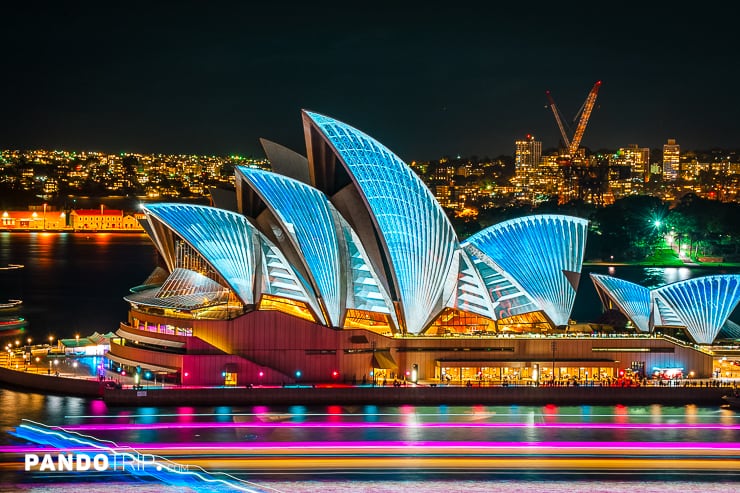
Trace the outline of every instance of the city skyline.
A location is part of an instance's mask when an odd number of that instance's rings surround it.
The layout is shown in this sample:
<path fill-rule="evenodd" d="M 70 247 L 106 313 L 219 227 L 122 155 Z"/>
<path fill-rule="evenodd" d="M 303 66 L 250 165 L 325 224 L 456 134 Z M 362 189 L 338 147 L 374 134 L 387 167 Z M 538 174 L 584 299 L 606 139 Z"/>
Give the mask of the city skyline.
<path fill-rule="evenodd" d="M 544 92 L 549 90 L 566 118 L 573 117 L 596 80 L 604 82 L 581 144 L 593 150 L 615 149 L 633 144 L 654 149 L 674 138 L 684 149 L 737 148 L 740 123 L 732 120 L 739 103 L 723 94 L 722 81 L 736 78 L 738 69 L 732 61 L 734 44 L 728 18 L 707 10 L 610 7 L 536 12 L 514 7 L 415 9 L 409 6 L 327 9 L 314 5 L 219 5 L 200 8 L 195 4 L 120 5 L 13 7 L 7 18 L 14 19 L 0 35 L 8 74 L 3 80 L 5 117 L 0 132 L 0 149 L 65 149 L 144 153 L 261 156 L 260 136 L 296 149 L 303 148 L 303 135 L 294 129 L 302 109 L 335 115 L 380 138 L 404 160 L 430 160 L 446 155 L 512 155 L 515 141 L 531 133 L 548 149 L 558 146 L 559 133 Z"/>

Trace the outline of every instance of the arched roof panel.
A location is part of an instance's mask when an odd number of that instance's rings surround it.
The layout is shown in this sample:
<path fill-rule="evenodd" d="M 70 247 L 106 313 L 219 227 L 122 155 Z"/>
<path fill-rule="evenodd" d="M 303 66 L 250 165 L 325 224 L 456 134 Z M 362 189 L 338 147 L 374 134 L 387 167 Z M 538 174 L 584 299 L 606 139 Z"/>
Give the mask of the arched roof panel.
<path fill-rule="evenodd" d="M 613 303 L 618 307 L 621 312 L 633 322 L 640 332 L 650 333 L 650 290 L 634 283 L 607 275 L 591 273 L 590 276 L 596 288 L 606 294 Z"/>
<path fill-rule="evenodd" d="M 327 322 L 334 326 L 339 326 L 342 310 L 342 286 L 338 239 L 331 207 L 324 194 L 300 181 L 256 168 L 238 167 L 237 169 L 260 195 L 276 217 L 287 234 L 291 237 L 296 248 L 300 253 L 314 285 L 325 305 L 329 318 Z"/>
<path fill-rule="evenodd" d="M 317 113 L 304 112 L 320 130 L 339 156 L 361 194 L 373 218 L 385 249 L 403 310 L 406 330 L 411 333 L 420 333 L 432 312 L 441 308 L 441 300 L 444 284 L 453 262 L 453 256 L 458 245 L 455 233 L 444 212 L 426 186 L 413 171 L 397 156 L 373 138 L 348 125 Z"/>
<path fill-rule="evenodd" d="M 690 279 L 670 284 L 652 290 L 652 296 L 656 298 L 667 305 L 685 325 L 687 330 L 697 344 L 711 344 L 740 300 L 740 275 L 730 274 L 707 276 Z"/>
<path fill-rule="evenodd" d="M 533 215 L 514 219 L 494 225 L 470 237 L 463 245 L 470 244 L 487 256 L 517 282 L 546 314 L 555 325 L 567 325 L 573 307 L 585 249 L 588 221 L 581 218 L 562 215 Z"/>
<path fill-rule="evenodd" d="M 192 246 L 213 268 L 227 282 L 229 286 L 245 304 L 250 305 L 255 303 L 253 292 L 254 278 L 254 270 L 259 252 L 256 251 L 253 237 L 257 232 L 242 215 L 229 211 L 201 205 L 172 203 L 145 204 L 144 210 L 147 215 L 162 223 Z"/>

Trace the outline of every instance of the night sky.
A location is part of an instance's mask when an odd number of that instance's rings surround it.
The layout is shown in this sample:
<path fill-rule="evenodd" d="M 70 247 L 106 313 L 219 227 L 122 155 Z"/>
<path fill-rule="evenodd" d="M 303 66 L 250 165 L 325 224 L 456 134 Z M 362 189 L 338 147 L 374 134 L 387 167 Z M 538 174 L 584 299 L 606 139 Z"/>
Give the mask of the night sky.
<path fill-rule="evenodd" d="M 685 149 L 740 148 L 740 97 L 736 89 L 740 76 L 740 23 L 733 14 L 708 2 L 695 3 L 693 9 L 648 7 L 617 2 L 566 7 L 566 1 L 550 4 L 515 2 L 508 6 L 464 7 L 465 2 L 449 2 L 444 10 L 433 6 L 441 2 L 415 3 L 349 2 L 328 4 L 319 2 L 186 2 L 178 3 L 102 1 L 86 4 L 24 2 L 3 11 L 0 44 L 2 55 L 0 149 L 57 149 L 117 152 L 263 155 L 258 139 L 263 136 L 305 154 L 299 110 L 308 109 L 334 117 L 375 137 L 406 161 L 436 159 L 445 155 L 484 156 L 513 155 L 514 141 L 532 133 L 548 149 L 558 145 L 559 133 L 544 92 L 549 89 L 566 119 L 573 118 L 597 79 L 603 81 L 582 145 L 594 150 L 628 146 L 659 148 L 672 137 Z"/>

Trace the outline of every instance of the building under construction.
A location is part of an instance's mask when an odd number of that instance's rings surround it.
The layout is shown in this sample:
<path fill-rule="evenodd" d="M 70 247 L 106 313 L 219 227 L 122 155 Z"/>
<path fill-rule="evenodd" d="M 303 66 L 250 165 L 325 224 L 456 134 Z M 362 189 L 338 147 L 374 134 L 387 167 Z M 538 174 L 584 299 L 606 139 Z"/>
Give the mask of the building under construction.
<path fill-rule="evenodd" d="M 562 116 L 549 90 L 546 93 L 549 107 L 553 113 L 561 135 L 561 139 L 557 161 L 563 178 L 558 191 L 559 202 L 563 203 L 575 199 L 580 199 L 598 203 L 603 203 L 601 195 L 603 191 L 601 185 L 605 181 L 600 179 L 600 175 L 603 171 L 586 157 L 584 148 L 580 146 L 587 125 L 594 107 L 598 92 L 602 82 L 598 80 L 593 86 L 581 107 L 571 122 L 576 127 L 572 131 L 568 123 Z"/>

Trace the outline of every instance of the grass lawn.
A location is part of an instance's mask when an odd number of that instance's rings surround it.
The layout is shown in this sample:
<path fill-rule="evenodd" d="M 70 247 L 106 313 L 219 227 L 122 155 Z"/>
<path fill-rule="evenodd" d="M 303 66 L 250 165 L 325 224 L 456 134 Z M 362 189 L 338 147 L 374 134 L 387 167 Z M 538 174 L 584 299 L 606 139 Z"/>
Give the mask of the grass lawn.
<path fill-rule="evenodd" d="M 614 264 L 659 267 L 675 267 L 686 266 L 687 264 L 679 258 L 676 252 L 670 248 L 666 247 L 657 249 L 653 254 L 644 260 L 640 261 L 619 262 Z M 740 267 L 740 263 L 734 262 L 691 262 L 691 266 L 711 267 L 734 268 Z M 610 263 L 601 261 L 593 262 L 585 261 L 584 264 L 595 263 L 601 264 Z"/>

